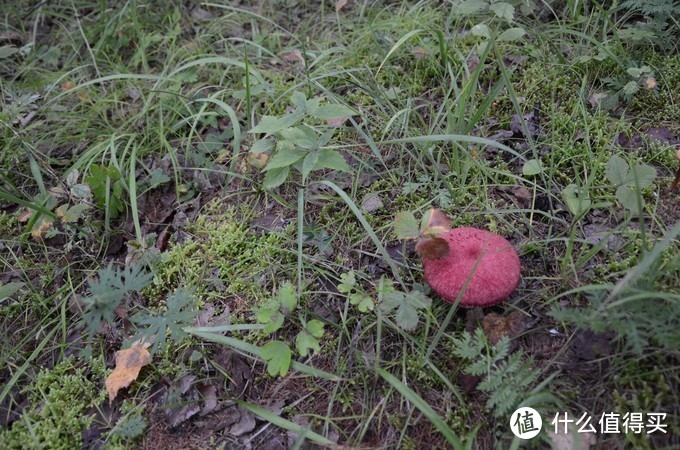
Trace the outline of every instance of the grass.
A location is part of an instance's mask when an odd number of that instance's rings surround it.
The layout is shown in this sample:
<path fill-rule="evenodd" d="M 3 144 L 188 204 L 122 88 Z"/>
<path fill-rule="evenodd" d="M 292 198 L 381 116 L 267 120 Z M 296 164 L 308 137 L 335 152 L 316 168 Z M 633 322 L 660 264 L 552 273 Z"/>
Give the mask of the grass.
<path fill-rule="evenodd" d="M 307 442 L 356 448 L 542 448 L 550 445 L 549 424 L 557 412 L 592 415 L 595 424 L 603 413 L 664 413 L 668 432 L 597 434 L 597 448 L 673 448 L 679 444 L 679 337 L 675 321 L 680 303 L 680 202 L 668 188 L 678 164 L 674 156 L 680 137 L 678 25 L 670 14 L 587 2 L 544 2 L 531 9 L 517 1 L 513 10 L 486 5 L 468 15 L 454 2 L 352 2 L 336 11 L 334 2 L 264 2 L 167 4 L 77 1 L 25 3 L 9 6 L 0 29 L 0 311 L 1 337 L 0 446 L 144 448 L 165 444 L 185 448 L 257 448 L 276 441 L 286 448 L 306 448 Z M 505 236 L 517 249 L 523 264 L 521 285 L 504 304 L 481 311 L 458 309 L 430 294 L 431 307 L 408 309 L 426 284 L 413 245 L 396 240 L 393 223 L 397 211 L 424 212 L 433 206 L 447 211 L 455 226 L 476 226 Z M 102 393 L 116 353 L 144 332 L 138 315 L 169 326 L 167 336 L 155 336 L 153 362 L 109 405 Z M 93 332 L 88 326 L 90 289 L 111 263 L 119 267 L 141 264 L 155 276 L 148 286 L 105 306 L 113 318 Z M 255 154 L 267 133 L 248 133 L 267 116 L 292 118 L 296 95 L 356 112 L 334 124 L 307 110 L 297 130 L 276 134 L 277 148 Z M 535 440 L 519 442 L 508 429 L 509 414 L 521 404 L 541 411 L 545 430 Z M 257 320 L 286 282 L 294 283 L 296 303 L 273 333 Z M 656 173 L 648 186 L 636 178 L 622 193 L 607 173 L 615 154 L 632 167 L 648 164 Z M 492 314 L 521 318 L 522 328 L 495 345 L 479 326 Z M 263 348 L 273 342 L 291 352 L 290 369 L 275 378 L 266 372 L 273 359 Z M 304 134 L 309 129 L 352 170 L 331 159 L 320 169 Z M 292 170 L 275 189 L 266 189 L 264 164 L 285 158 Z M 187 310 L 175 310 L 165 302 L 177 287 L 192 288 Z M 320 349 L 305 357 L 296 344 L 301 335 Z M 351 270 L 357 278 L 351 291 L 340 286 Z M 71 407 L 64 417 L 49 412 L 65 403 Z M 322 322 L 324 331 L 310 335 L 312 321 Z M 53 422 L 54 434 L 36 427 Z M 401 307 L 385 307 L 396 297 Z"/>

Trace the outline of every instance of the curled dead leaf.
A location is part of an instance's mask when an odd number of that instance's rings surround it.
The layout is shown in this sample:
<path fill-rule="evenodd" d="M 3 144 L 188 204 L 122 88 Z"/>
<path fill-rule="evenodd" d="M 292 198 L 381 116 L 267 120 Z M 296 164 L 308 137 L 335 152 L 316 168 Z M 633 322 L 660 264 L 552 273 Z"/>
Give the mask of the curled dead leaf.
<path fill-rule="evenodd" d="M 152 358 L 146 347 L 149 345 L 136 341 L 129 349 L 117 351 L 115 356 L 116 362 L 116 366 L 112 373 L 106 379 L 105 384 L 109 397 L 109 402 L 112 403 L 120 389 L 127 387 L 137 378 L 142 367 L 152 362 Z"/>
<path fill-rule="evenodd" d="M 335 4 L 335 11 L 337 12 L 341 11 L 346 4 L 347 4 L 348 0 L 337 0 Z"/>
<path fill-rule="evenodd" d="M 446 240 L 436 237 L 432 237 L 428 238 L 420 238 L 416 245 L 415 249 L 418 255 L 423 259 L 438 259 L 445 258 L 450 252 L 450 248 Z"/>
<path fill-rule="evenodd" d="M 420 228 L 421 234 L 425 237 L 429 237 L 444 233 L 452 229 L 452 224 L 450 218 L 441 210 L 432 208 L 423 215 Z"/>

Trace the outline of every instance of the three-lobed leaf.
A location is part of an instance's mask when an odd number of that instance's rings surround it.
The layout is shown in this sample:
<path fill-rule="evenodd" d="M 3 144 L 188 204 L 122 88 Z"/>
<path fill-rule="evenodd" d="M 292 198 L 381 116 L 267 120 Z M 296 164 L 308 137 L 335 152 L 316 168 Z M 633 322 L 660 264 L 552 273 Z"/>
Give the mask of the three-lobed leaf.
<path fill-rule="evenodd" d="M 408 211 L 402 211 L 395 215 L 394 223 L 393 223 L 395 232 L 398 239 L 417 239 L 420 234 L 420 230 L 418 222 L 412 212 Z"/>
<path fill-rule="evenodd" d="M 286 343 L 279 341 L 272 341 L 264 345 L 260 350 L 260 355 L 267 364 L 267 371 L 270 376 L 275 376 L 278 374 L 282 376 L 286 375 L 289 369 L 291 362 L 291 352 L 290 348 Z"/>

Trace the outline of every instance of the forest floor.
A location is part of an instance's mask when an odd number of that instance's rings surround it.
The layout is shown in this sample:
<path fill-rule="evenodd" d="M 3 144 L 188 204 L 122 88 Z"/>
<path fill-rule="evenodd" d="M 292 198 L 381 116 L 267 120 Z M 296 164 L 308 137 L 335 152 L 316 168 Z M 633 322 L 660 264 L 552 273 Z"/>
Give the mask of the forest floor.
<path fill-rule="evenodd" d="M 0 448 L 340 449 L 680 448 L 680 187 L 672 185 L 680 175 L 680 29 L 677 3 L 660 1 L 658 9 L 646 10 L 643 2 L 628 2 L 627 7 L 568 1 L 306 2 L 302 1 L 166 2 L 72 0 L 16 2 L 3 8 L 0 47 Z M 433 207 L 447 213 L 454 227 L 471 226 L 497 233 L 512 243 L 521 258 L 521 281 L 510 297 L 494 307 L 466 309 L 446 302 L 428 288 L 413 239 L 399 239 Z M 534 439 L 518 439 L 510 428 L 519 406 L 537 410 L 543 428 Z"/>

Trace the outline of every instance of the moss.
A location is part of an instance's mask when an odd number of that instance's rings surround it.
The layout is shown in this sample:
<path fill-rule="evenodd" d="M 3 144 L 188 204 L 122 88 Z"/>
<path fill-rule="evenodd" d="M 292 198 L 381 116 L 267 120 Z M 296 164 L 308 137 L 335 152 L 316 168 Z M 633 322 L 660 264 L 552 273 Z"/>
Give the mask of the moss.
<path fill-rule="evenodd" d="M 246 216 L 247 212 L 238 215 L 233 207 L 219 212 L 214 204 L 186 230 L 195 237 L 192 241 L 174 246 L 163 256 L 164 260 L 157 269 L 153 284 L 143 293 L 151 299 L 158 299 L 179 285 L 196 286 L 199 297 L 204 301 L 216 296 L 221 297 L 228 293 L 253 299 L 261 298 L 277 273 L 286 272 L 286 267 L 295 264 L 295 254 L 291 247 L 293 227 L 280 232 L 267 232 L 259 234 L 250 229 L 248 223 L 240 218 Z"/>
<path fill-rule="evenodd" d="M 0 433 L 0 448 L 9 449 L 41 448 L 58 449 L 67 449 L 80 448 L 82 444 L 82 432 L 91 425 L 94 417 L 86 414 L 88 409 L 104 401 L 106 393 L 99 388 L 98 384 L 87 378 L 89 370 L 86 366 L 76 367 L 74 358 L 67 358 L 50 370 L 42 370 L 34 381 L 21 392 L 28 394 L 28 406 L 18 420 L 14 422 L 11 428 Z M 94 372 L 98 377 L 104 374 L 104 364 L 101 359 L 93 360 Z"/>

